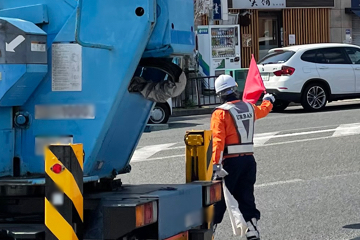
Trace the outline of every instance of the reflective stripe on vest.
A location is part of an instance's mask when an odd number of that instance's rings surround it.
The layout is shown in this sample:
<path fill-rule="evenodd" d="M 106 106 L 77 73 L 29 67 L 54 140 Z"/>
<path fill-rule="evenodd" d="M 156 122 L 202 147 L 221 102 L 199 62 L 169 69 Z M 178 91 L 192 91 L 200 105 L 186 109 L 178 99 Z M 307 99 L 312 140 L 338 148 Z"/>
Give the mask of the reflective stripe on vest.
<path fill-rule="evenodd" d="M 243 101 L 235 103 L 226 103 L 216 108 L 218 108 L 229 111 L 229 112 L 233 119 L 236 125 L 240 143 L 239 145 L 229 145 L 225 147 L 224 155 L 236 154 L 253 153 L 253 147 L 254 127 L 254 123 L 255 119 L 253 106 L 250 103 L 242 102 Z"/>

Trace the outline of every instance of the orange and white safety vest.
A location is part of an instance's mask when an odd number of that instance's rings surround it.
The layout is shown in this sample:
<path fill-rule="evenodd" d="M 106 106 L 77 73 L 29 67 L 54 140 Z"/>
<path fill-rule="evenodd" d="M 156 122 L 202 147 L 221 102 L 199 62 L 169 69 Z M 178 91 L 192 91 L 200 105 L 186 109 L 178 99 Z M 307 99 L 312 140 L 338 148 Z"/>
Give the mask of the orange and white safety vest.
<path fill-rule="evenodd" d="M 249 103 L 240 101 L 240 102 L 233 103 L 229 102 L 217 107 L 219 109 L 227 110 L 230 114 L 236 125 L 238 137 L 239 137 L 239 144 L 233 144 L 225 145 L 224 152 L 224 156 L 228 155 L 241 154 L 252 154 L 254 151 L 254 141 L 253 143 L 254 135 L 254 131 L 255 115 L 253 106 Z"/>

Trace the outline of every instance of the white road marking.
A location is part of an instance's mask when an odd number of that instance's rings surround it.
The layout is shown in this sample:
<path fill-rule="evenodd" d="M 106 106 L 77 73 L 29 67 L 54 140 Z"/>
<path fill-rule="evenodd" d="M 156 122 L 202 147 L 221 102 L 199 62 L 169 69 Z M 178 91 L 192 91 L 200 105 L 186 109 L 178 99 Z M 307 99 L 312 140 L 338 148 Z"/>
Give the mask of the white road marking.
<path fill-rule="evenodd" d="M 263 147 L 279 145 L 295 143 L 311 141 L 319 140 L 323 140 L 333 138 L 342 137 L 347 136 L 356 135 L 358 134 L 347 134 L 349 135 L 334 136 L 330 136 L 320 137 L 314 138 L 304 139 L 289 141 L 280 142 L 276 143 L 272 143 L 261 146 Z"/>
<path fill-rule="evenodd" d="M 255 185 L 255 188 L 257 188 L 271 186 L 283 184 L 292 183 L 304 181 L 305 180 L 299 179 L 294 179 L 292 180 L 282 181 L 267 183 L 263 184 Z"/>
<path fill-rule="evenodd" d="M 159 160 L 168 159 L 172 158 L 185 157 L 185 154 L 181 154 L 179 155 L 175 155 L 160 157 L 154 158 L 150 158 L 142 160 L 143 161 L 150 161 Z"/>
<path fill-rule="evenodd" d="M 323 130 L 320 130 L 304 132 L 293 133 L 277 135 L 276 135 L 271 138 L 280 138 L 289 137 L 305 135 L 320 133 L 331 132 L 335 131 L 335 129 L 327 129 Z M 260 139 L 262 138 L 261 136 Z"/>
<path fill-rule="evenodd" d="M 344 137 L 345 135 L 342 135 L 338 136 L 330 136 L 314 138 L 297 140 L 274 143 L 270 143 L 265 145 L 258 146 L 254 146 L 257 148 L 260 147 L 264 147 L 280 145 L 295 143 L 312 141 L 319 140 L 331 139 L 332 138 Z M 156 158 L 149 158 L 144 160 L 144 161 L 159 160 L 167 159 L 172 158 L 181 157 L 185 157 L 185 154 L 181 154 L 183 155 L 177 155 L 167 156 Z M 345 136 L 358 135 L 359 134 L 348 134 L 348 135 Z"/>
<path fill-rule="evenodd" d="M 255 134 L 254 137 L 254 146 L 259 146 L 263 145 L 277 134 L 280 132 L 271 132 L 269 133 Z"/>
<path fill-rule="evenodd" d="M 178 146 L 180 147 L 175 147 L 168 149 L 170 150 L 181 149 L 185 149 L 185 146 Z M 178 144 L 178 143 L 177 142 L 177 144 Z"/>
<path fill-rule="evenodd" d="M 337 128 L 321 130 L 311 131 L 294 133 L 286 134 L 276 135 L 270 138 L 280 138 L 297 136 L 313 134 L 320 133 L 331 132 L 335 131 L 335 133 L 333 135 L 334 137 L 339 136 L 344 136 L 356 134 L 360 134 L 360 123 L 356 123 L 352 124 L 345 124 L 341 125 Z M 260 137 L 260 139 L 264 138 L 268 138 L 266 137 Z"/>
<path fill-rule="evenodd" d="M 360 175 L 360 172 L 354 172 L 352 173 L 343 174 L 337 175 L 333 175 L 316 178 L 308 179 L 296 179 L 281 181 L 267 183 L 256 185 L 255 184 L 255 188 L 258 188 L 271 186 L 284 184 L 293 183 L 313 181 L 320 180 L 325 180 L 332 179 L 340 177 L 345 177 L 357 175 Z"/>
<path fill-rule="evenodd" d="M 138 162 L 146 160 L 158 152 L 162 151 L 178 143 L 167 143 L 169 144 L 164 144 L 154 145 L 143 147 L 135 151 L 132 157 L 131 163 L 132 162 Z"/>
<path fill-rule="evenodd" d="M 335 133 L 334 132 L 333 136 L 342 136 L 356 134 L 360 134 L 360 123 L 356 123 L 352 124 L 343 124 L 336 128 Z"/>
<path fill-rule="evenodd" d="M 322 140 L 333 138 L 360 134 L 360 123 L 355 123 L 351 124 L 343 124 L 336 128 L 335 127 L 330 129 L 307 131 L 276 135 L 280 132 L 271 132 L 267 133 L 255 134 L 254 139 L 254 143 L 255 147 L 263 147 L 295 143 L 305 142 L 309 141 Z M 185 149 L 185 145 L 183 146 L 172 147 L 172 146 L 183 143 L 181 142 L 175 142 L 177 143 L 162 144 L 143 147 L 135 151 L 134 155 L 131 161 L 134 162 L 150 161 L 168 159 L 181 157 L 185 157 L 185 154 L 177 155 L 173 155 L 161 157 L 152 158 L 150 157 L 154 155 L 159 152 L 169 150 Z M 330 136 L 303 139 L 290 141 L 286 141 L 274 143 L 270 143 L 266 144 L 270 139 L 277 138 L 282 138 L 298 136 L 314 134 L 325 133 L 327 132 L 334 132 L 334 134 Z M 290 131 L 301 130 L 307 130 L 305 129 L 296 129 Z M 325 126 L 328 127 L 333 127 L 331 126 Z M 313 128 L 307 128 L 310 129 L 315 129 Z"/>
<path fill-rule="evenodd" d="M 254 136 L 254 144 L 255 146 L 259 146 L 263 145 L 274 136 L 280 132 L 268 132 L 270 133 L 266 133 L 256 134 Z M 177 147 L 172 147 L 165 150 L 168 150 L 184 149 L 187 147 L 185 146 L 179 146 Z M 175 144 L 179 144 L 182 142 L 179 142 Z"/>

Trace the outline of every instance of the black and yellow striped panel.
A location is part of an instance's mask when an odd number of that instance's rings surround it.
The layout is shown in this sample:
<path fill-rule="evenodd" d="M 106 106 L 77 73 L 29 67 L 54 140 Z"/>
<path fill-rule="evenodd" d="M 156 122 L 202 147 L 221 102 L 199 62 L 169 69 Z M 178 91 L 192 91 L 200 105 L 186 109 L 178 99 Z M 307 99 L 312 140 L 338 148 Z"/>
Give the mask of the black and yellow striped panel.
<path fill-rule="evenodd" d="M 186 182 L 189 183 L 195 181 L 211 181 L 213 173 L 212 152 L 212 130 L 193 130 L 187 132 L 185 136 L 186 150 Z"/>
<path fill-rule="evenodd" d="M 47 148 L 45 154 L 45 176 L 46 180 L 45 187 L 45 210 L 46 240 L 81 240 L 83 232 L 83 148 L 82 144 L 77 144 L 75 145 L 52 145 Z M 52 172 L 52 167 L 57 164 L 63 165 L 64 169 L 62 172 L 58 173 Z M 62 201 L 55 203 L 53 198 L 55 195 L 62 196 Z"/>

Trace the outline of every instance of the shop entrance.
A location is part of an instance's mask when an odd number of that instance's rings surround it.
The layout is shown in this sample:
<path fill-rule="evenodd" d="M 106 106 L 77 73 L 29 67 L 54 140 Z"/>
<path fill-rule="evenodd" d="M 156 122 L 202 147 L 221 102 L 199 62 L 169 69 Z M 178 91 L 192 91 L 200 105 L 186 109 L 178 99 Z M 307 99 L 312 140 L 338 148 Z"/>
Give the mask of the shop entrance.
<path fill-rule="evenodd" d="M 263 58 L 267 53 L 270 49 L 283 46 L 283 39 L 282 28 L 283 30 L 282 21 L 282 11 L 259 11 L 259 24 L 258 28 L 259 34 L 259 41 L 258 39 L 259 47 L 259 60 Z"/>

